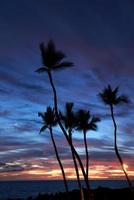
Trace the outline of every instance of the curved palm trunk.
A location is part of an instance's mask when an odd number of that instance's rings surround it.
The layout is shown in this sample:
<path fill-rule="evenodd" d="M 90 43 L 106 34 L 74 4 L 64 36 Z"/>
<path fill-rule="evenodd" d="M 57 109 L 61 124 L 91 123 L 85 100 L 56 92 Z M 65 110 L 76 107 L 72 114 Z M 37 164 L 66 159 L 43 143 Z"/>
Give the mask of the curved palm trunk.
<path fill-rule="evenodd" d="M 121 166 L 126 178 L 130 189 L 134 188 L 132 186 L 132 184 L 126 171 L 123 164 L 123 161 L 119 153 L 119 152 L 117 144 L 117 127 L 114 116 L 113 108 L 112 104 L 110 107 L 111 111 L 111 116 L 113 121 L 114 127 L 114 146 L 115 152 Z"/>
<path fill-rule="evenodd" d="M 49 127 L 51 137 L 55 152 L 57 160 L 61 169 L 62 174 L 64 182 L 65 187 L 67 194 L 69 192 L 66 178 L 63 166 L 60 159 L 57 148 L 55 142 L 53 135 L 52 128 L 51 126 L 50 129 Z"/>
<path fill-rule="evenodd" d="M 83 131 L 84 135 L 84 141 L 86 154 L 86 172 L 88 178 L 89 172 L 89 160 L 88 149 L 86 135 L 86 131 L 85 130 Z"/>
<path fill-rule="evenodd" d="M 77 178 L 77 180 L 80 191 L 81 200 L 84 200 L 84 196 L 83 191 L 81 184 L 79 173 L 79 171 L 76 159 L 72 149 L 71 147 L 71 151 L 74 164 Z M 72 144 L 72 134 L 71 130 L 69 130 L 69 135 L 70 141 Z"/>
<path fill-rule="evenodd" d="M 71 147 L 71 151 L 74 164 L 77 178 L 79 189 L 81 188 L 81 185 L 79 173 L 77 162 L 74 154 L 72 149 Z M 73 146 L 72 139 L 72 135 L 71 130 L 67 131 L 69 132 L 69 137 L 70 141 L 72 144 Z"/>
<path fill-rule="evenodd" d="M 86 174 L 84 169 L 83 164 L 79 156 L 74 147 L 70 141 L 70 140 L 67 133 L 66 132 L 59 118 L 58 108 L 57 95 L 55 87 L 53 83 L 53 81 L 52 76 L 50 71 L 48 71 L 48 74 L 51 86 L 53 90 L 54 98 L 54 102 L 55 110 L 58 121 L 58 123 L 62 131 L 63 132 L 66 139 L 71 148 L 72 148 L 73 152 L 75 155 L 78 161 L 82 171 L 83 175 L 88 191 L 90 192 L 91 190 L 87 175 Z M 92 198 L 92 194 L 90 198 L 91 200 Z"/>

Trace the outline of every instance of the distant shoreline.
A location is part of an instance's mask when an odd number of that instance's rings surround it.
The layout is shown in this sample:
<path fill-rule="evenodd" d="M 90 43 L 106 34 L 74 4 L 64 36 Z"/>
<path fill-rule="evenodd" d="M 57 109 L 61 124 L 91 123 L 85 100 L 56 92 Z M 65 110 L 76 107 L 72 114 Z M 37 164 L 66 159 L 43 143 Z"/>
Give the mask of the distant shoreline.
<path fill-rule="evenodd" d="M 128 200 L 133 200 L 133 197 L 131 192 L 129 188 L 119 189 L 112 189 L 108 188 L 98 187 L 98 188 L 93 190 L 94 200 L 104 200 L 102 199 L 109 200 L 115 199 Z M 49 200 L 53 199 L 54 200 L 67 200 L 69 196 L 69 200 L 73 200 L 75 199 L 80 200 L 80 191 L 78 190 L 73 190 L 68 193 L 68 194 L 64 192 L 61 192 L 53 194 L 46 194 L 48 193 L 42 194 L 38 194 L 38 195 L 34 197 L 30 196 L 23 200 L 42 200 L 42 199 Z M 88 194 L 87 190 L 83 189 L 84 195 L 84 200 L 88 200 Z M 11 199 L 10 197 L 10 200 L 22 200 L 17 198 L 15 199 Z"/>
<path fill-rule="evenodd" d="M 20 198 L 25 199 L 30 196 L 32 197 L 36 197 L 39 193 L 42 194 L 48 194 L 63 193 L 65 192 L 64 184 L 63 180 L 38 180 L 36 181 L 32 180 L 24 181 L 26 180 L 21 181 L 15 180 L 9 181 L 0 181 L 0 200 L 5 200 L 9 198 L 9 197 L 12 199 L 18 199 Z M 91 188 L 94 190 L 98 188 L 107 188 L 112 190 L 116 189 L 123 190 L 128 187 L 126 180 L 92 180 L 91 183 Z M 72 181 L 70 180 L 68 181 L 69 191 L 76 190 L 78 189 L 77 181 Z M 82 181 L 82 185 L 84 188 L 84 181 Z M 134 182 L 133 180 L 133 184 L 134 186 Z"/>
<path fill-rule="evenodd" d="M 18 180 L 0 180 L 0 182 L 30 182 L 35 181 L 33 182 L 37 181 L 35 182 L 46 181 L 64 181 L 61 179 L 55 179 L 51 180 L 47 179 L 43 180 L 39 179 L 40 180 L 36 179 L 38 180 L 35 179 L 31 180 L 25 180 L 22 179 Z M 126 179 L 90 179 L 89 181 L 93 182 L 94 181 L 126 181 Z M 68 179 L 68 181 L 76 181 L 76 179 Z M 134 181 L 134 179 L 131 179 L 131 181 Z M 82 180 L 83 182 L 83 179 Z"/>

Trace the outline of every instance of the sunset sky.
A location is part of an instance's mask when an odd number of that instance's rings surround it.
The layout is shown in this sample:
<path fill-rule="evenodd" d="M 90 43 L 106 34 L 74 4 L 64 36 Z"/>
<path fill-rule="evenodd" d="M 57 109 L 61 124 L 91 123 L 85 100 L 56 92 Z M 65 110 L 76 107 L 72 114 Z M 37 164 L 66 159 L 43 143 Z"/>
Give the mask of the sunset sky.
<path fill-rule="evenodd" d="M 67 56 L 68 60 L 74 62 L 74 67 L 53 73 L 54 79 L 57 90 L 60 110 L 63 110 L 66 102 L 74 102 L 74 108 L 85 108 L 91 111 L 91 113 L 101 118 L 101 122 L 98 125 L 98 132 L 88 132 L 88 139 L 90 158 L 90 172 L 91 178 L 98 179 L 102 179 L 106 178 L 113 179 L 125 179 L 114 153 L 113 146 L 113 128 L 108 107 L 103 104 L 98 97 L 98 94 L 109 82 L 113 87 L 120 86 L 120 92 L 129 96 L 131 103 L 126 106 L 119 106 L 116 110 L 116 118 L 119 126 L 118 135 L 118 141 L 120 152 L 126 165 L 126 169 L 131 178 L 134 178 L 134 71 L 134 1 L 130 0 L 63 0 L 25 0 L 21 1 L 15 0 L 6 0 L 0 2 L 0 180 L 5 180 L 62 179 L 61 174 L 57 163 L 48 131 L 41 135 L 38 134 L 41 126 L 41 120 L 38 116 L 38 112 L 44 111 L 47 106 L 53 106 L 53 98 L 51 89 L 47 75 L 35 73 L 35 70 L 41 66 L 41 60 L 39 48 L 39 43 L 43 41 L 47 43 L 49 39 L 53 39 L 58 49 L 63 51 Z M 54 131 L 55 139 L 63 162 L 69 179 L 74 179 L 75 176 L 70 158 L 70 151 L 65 139 L 57 127 Z M 73 136 L 77 149 L 83 159 L 85 158 L 85 152 L 83 146 L 83 137 L 82 133 L 73 132 Z"/>

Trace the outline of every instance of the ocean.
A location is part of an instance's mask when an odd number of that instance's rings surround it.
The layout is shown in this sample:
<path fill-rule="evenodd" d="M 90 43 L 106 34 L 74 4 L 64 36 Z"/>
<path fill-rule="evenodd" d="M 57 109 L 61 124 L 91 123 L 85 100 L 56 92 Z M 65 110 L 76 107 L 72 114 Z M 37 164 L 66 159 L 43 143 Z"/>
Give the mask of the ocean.
<path fill-rule="evenodd" d="M 57 180 L 55 181 L 1 181 L 0 184 L 0 200 L 5 200 L 10 197 L 11 198 L 22 198 L 24 199 L 28 197 L 29 196 L 35 196 L 39 194 L 40 193 L 53 193 L 66 191 L 64 189 L 64 185 L 63 181 Z M 122 188 L 127 187 L 127 182 L 124 180 L 92 180 L 91 183 L 92 188 L 96 188 L 100 186 L 104 187 L 117 188 Z M 68 183 L 69 185 L 69 189 L 72 190 L 77 188 L 77 184 L 76 181 L 70 181 Z"/>

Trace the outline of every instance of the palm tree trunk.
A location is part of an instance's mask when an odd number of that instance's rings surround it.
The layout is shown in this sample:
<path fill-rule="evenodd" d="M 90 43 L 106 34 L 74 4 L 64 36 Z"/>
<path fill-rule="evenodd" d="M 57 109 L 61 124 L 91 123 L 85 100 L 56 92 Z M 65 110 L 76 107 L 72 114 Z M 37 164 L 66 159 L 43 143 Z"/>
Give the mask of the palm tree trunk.
<path fill-rule="evenodd" d="M 59 156 L 58 152 L 55 142 L 53 135 L 52 128 L 51 126 L 49 129 L 51 137 L 51 138 L 54 148 L 57 160 L 61 169 L 62 174 L 64 182 L 66 192 L 68 193 L 69 192 L 66 178 L 63 166 Z"/>
<path fill-rule="evenodd" d="M 83 188 L 82 188 L 79 174 L 79 171 L 76 159 L 72 149 L 71 147 L 71 151 L 74 164 L 77 178 L 78 185 L 80 190 L 80 194 L 81 200 L 84 200 Z M 69 135 L 70 141 L 72 144 L 72 134 L 71 130 L 69 130 Z"/>
<path fill-rule="evenodd" d="M 81 185 L 79 173 L 77 162 L 74 154 L 72 149 L 71 147 L 71 151 L 74 164 L 77 178 L 79 189 L 81 189 Z M 68 131 L 69 133 L 70 142 L 72 143 L 73 146 L 72 139 L 72 135 L 71 130 Z"/>
<path fill-rule="evenodd" d="M 70 141 L 70 140 L 67 133 L 66 132 L 60 120 L 58 110 L 57 94 L 56 92 L 55 85 L 54 87 L 52 76 L 50 71 L 48 71 L 48 74 L 51 86 L 53 90 L 54 98 L 54 102 L 55 110 L 58 121 L 58 123 L 61 129 L 64 134 L 67 141 L 71 148 L 72 148 L 73 152 L 75 155 L 78 161 L 82 171 L 83 175 L 88 191 L 90 192 L 91 189 L 89 183 L 88 178 L 86 174 L 84 169 L 83 164 L 79 156 L 74 147 Z"/>
<path fill-rule="evenodd" d="M 126 178 L 130 189 L 134 188 L 132 186 L 132 184 L 126 171 L 124 167 L 123 161 L 119 153 L 118 147 L 117 144 L 117 125 L 115 121 L 113 107 L 112 105 L 110 106 L 112 121 L 113 119 L 114 129 L 114 146 L 115 152 L 121 166 Z"/>
<path fill-rule="evenodd" d="M 83 131 L 84 135 L 84 141 L 86 154 L 86 173 L 88 178 L 88 176 L 89 172 L 88 174 L 89 170 L 89 160 L 88 149 L 86 135 L 86 131 L 85 130 Z"/>

